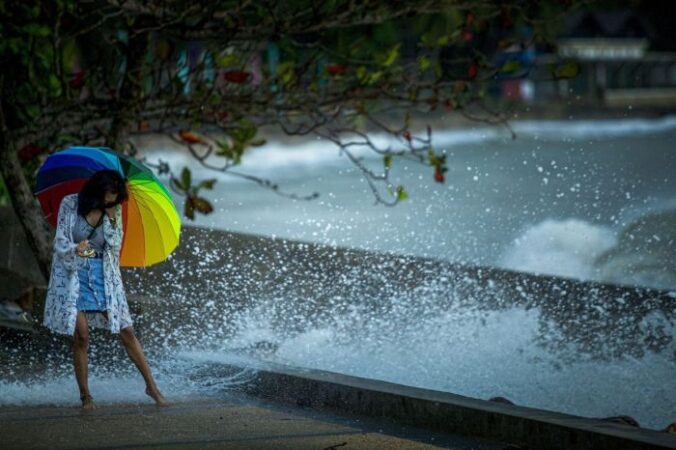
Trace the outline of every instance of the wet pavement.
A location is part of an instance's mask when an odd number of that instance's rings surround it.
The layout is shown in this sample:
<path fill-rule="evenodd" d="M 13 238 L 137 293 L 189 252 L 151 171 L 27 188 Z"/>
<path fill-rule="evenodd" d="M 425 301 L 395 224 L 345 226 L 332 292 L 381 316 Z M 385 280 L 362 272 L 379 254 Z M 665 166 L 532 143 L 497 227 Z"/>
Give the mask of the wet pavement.
<path fill-rule="evenodd" d="M 0 429 L 2 449 L 80 449 L 192 448 L 261 449 L 427 449 L 437 448 L 489 450 L 507 447 L 498 443 L 432 432 L 367 418 L 355 418 L 265 402 L 238 394 L 227 395 L 221 398 L 199 398 L 178 402 L 162 409 L 150 404 L 104 404 L 89 412 L 82 412 L 79 408 L 70 406 L 6 406 L 0 408 Z"/>

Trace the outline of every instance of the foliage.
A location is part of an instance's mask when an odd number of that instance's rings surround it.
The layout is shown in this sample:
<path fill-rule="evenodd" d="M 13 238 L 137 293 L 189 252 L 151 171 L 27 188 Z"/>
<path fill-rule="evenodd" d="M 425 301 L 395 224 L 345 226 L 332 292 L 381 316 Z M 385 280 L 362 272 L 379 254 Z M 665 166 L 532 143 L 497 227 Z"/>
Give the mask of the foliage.
<path fill-rule="evenodd" d="M 107 145 L 134 154 L 133 136 L 146 133 L 167 133 L 205 166 L 232 176 L 243 176 L 284 196 L 308 199 L 318 196 L 285 193 L 275 182 L 233 171 L 251 147 L 265 144 L 257 135 L 260 127 L 274 124 L 289 135 L 315 134 L 335 143 L 363 173 L 379 204 L 393 205 L 409 197 L 405 188 L 389 181 L 390 170 L 398 158 L 411 158 L 431 168 L 434 181 L 444 183 L 446 155 L 431 148 L 431 129 L 419 136 L 411 129 L 409 112 L 433 111 L 438 108 L 495 124 L 505 118 L 492 110 L 481 116 L 466 113 L 475 105 L 485 112 L 486 87 L 498 77 L 522 76 L 526 68 L 514 60 L 498 61 L 493 56 L 514 44 L 523 44 L 523 27 L 533 31 L 530 43 L 551 38 L 551 31 L 575 5 L 575 1 L 543 2 L 508 0 L 500 2 L 453 1 L 355 2 L 346 0 L 274 2 L 101 1 L 80 2 L 73 0 L 10 2 L 0 0 L 0 65 L 11 68 L 0 75 L 0 106 L 5 118 L 5 132 L 18 150 L 43 149 L 30 158 L 35 167 L 47 153 L 69 144 Z M 162 167 L 171 174 L 171 187 L 186 198 L 184 214 L 192 219 L 196 212 L 209 213 L 213 208 L 199 191 L 212 188 L 214 180 L 193 181 L 189 169 Z M 369 167 L 353 155 L 354 146 L 364 146 L 383 156 L 382 168 Z M 371 141 L 365 131 L 386 131 L 398 141 L 397 147 L 380 148 Z M 551 67 L 552 78 L 571 77 L 577 73 L 571 62 Z M 400 121 L 394 125 L 380 120 L 385 111 Z"/>
<path fill-rule="evenodd" d="M 5 206 L 8 204 L 9 200 L 9 194 L 6 187 L 4 180 L 0 175 L 0 206 Z"/>

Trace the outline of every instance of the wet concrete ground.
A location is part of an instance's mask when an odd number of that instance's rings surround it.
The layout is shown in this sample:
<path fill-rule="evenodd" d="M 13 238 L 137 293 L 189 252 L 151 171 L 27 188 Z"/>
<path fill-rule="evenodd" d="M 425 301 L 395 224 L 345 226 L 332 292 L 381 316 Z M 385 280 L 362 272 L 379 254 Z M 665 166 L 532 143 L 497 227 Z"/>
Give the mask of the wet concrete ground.
<path fill-rule="evenodd" d="M 334 414 L 287 407 L 252 399 L 238 394 L 230 394 L 222 398 L 197 398 L 191 401 L 182 401 L 165 408 L 159 408 L 149 404 L 130 404 L 100 405 L 92 412 L 83 412 L 77 407 L 49 406 L 9 406 L 0 408 L 0 441 L 2 449 L 81 449 L 189 448 L 194 449 L 220 448 L 231 449 L 425 449 L 437 448 L 490 450 L 505 448 L 505 444 L 431 432 L 371 419 L 339 416 Z"/>

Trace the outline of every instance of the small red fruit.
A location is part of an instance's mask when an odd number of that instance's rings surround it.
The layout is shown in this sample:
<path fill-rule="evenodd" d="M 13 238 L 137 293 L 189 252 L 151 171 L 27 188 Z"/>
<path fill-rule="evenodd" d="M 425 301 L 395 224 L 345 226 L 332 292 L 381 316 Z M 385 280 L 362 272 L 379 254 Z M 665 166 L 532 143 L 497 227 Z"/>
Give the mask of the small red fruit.
<path fill-rule="evenodd" d="M 403 132 L 403 137 L 409 142 L 411 142 L 412 138 L 410 131 L 407 130 Z"/>

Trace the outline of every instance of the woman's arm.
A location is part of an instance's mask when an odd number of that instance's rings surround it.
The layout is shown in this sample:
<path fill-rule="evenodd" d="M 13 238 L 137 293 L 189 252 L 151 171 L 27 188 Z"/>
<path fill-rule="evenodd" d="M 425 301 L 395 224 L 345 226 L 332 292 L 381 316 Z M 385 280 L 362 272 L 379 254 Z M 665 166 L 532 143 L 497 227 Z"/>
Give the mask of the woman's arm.
<path fill-rule="evenodd" d="M 104 234 L 104 238 L 107 244 L 118 254 L 120 250 L 122 242 L 122 229 L 121 206 L 117 205 L 113 208 L 107 209 L 104 215 L 103 226 Z"/>
<path fill-rule="evenodd" d="M 54 242 L 54 257 L 60 258 L 64 267 L 70 271 L 76 270 L 76 249 L 78 244 L 73 241 L 71 237 L 71 216 L 73 212 L 72 208 L 68 205 L 65 199 L 61 201 L 57 218 L 57 227 Z"/>

